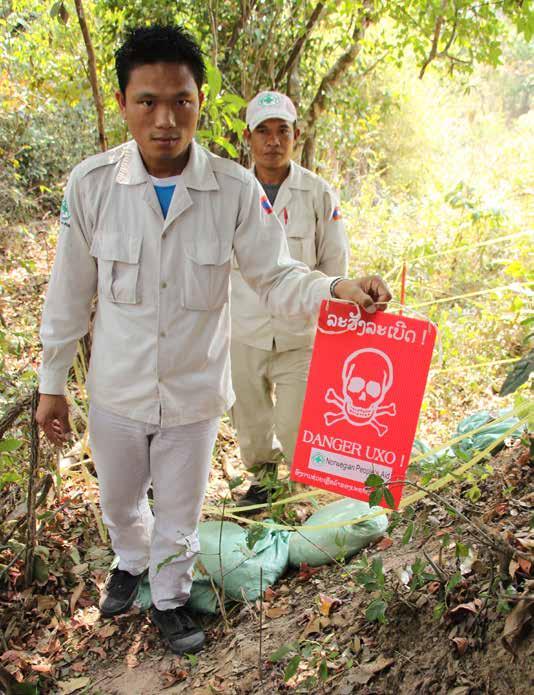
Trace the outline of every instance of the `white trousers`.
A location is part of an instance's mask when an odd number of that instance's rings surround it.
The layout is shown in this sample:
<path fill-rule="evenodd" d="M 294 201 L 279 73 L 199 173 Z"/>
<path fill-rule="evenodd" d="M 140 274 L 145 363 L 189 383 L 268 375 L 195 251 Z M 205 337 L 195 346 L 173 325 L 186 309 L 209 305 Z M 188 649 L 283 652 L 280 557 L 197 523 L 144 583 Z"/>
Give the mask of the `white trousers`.
<path fill-rule="evenodd" d="M 120 559 L 118 568 L 136 575 L 148 568 L 153 604 L 161 611 L 185 604 L 188 599 L 192 581 L 192 569 L 199 546 L 197 529 L 210 469 L 211 456 L 219 425 L 219 417 L 187 425 L 163 428 L 119 416 L 92 404 L 89 413 L 90 443 L 100 486 L 100 499 L 103 518 L 109 532 L 113 549 Z M 153 514 L 150 508 L 147 492 L 151 482 L 153 490 Z"/>
<path fill-rule="evenodd" d="M 237 432 L 242 460 L 247 469 L 280 460 L 281 452 L 289 466 L 292 461 L 300 422 L 312 352 L 312 347 L 279 352 L 275 349 L 267 351 L 232 340 L 231 351 L 232 383 L 237 397 L 231 413 L 232 422 Z"/>

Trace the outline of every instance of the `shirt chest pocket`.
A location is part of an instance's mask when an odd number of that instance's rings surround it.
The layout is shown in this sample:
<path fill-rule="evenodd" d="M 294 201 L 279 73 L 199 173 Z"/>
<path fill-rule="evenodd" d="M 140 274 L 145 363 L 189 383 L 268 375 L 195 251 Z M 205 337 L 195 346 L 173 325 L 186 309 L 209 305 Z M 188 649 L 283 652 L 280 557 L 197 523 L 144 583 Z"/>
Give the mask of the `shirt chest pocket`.
<path fill-rule="evenodd" d="M 312 269 L 316 267 L 317 259 L 315 241 L 316 223 L 315 216 L 311 214 L 301 216 L 298 221 L 290 225 L 286 230 L 288 244 L 291 256 L 296 260 L 302 261 Z"/>
<path fill-rule="evenodd" d="M 114 303 L 135 304 L 140 303 L 139 271 L 142 242 L 142 237 L 124 233 L 107 233 L 100 230 L 95 236 L 89 252 L 98 260 L 98 287 L 99 295 Z"/>
<path fill-rule="evenodd" d="M 204 246 L 193 243 L 186 243 L 184 250 L 185 268 L 183 290 L 183 304 L 185 308 L 192 310 L 211 310 L 218 309 L 228 302 L 229 294 L 229 284 L 231 265 L 230 259 L 231 255 L 231 248 L 223 249 L 216 243 Z"/>

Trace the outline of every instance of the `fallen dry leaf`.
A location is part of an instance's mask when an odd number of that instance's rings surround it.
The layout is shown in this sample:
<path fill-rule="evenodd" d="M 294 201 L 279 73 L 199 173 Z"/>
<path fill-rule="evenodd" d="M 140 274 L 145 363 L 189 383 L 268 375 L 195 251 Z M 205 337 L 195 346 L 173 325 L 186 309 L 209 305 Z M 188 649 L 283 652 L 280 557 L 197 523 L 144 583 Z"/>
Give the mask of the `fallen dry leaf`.
<path fill-rule="evenodd" d="M 186 679 L 188 675 L 187 671 L 183 669 L 176 671 L 169 671 L 162 674 L 162 680 L 163 682 L 161 687 L 162 691 L 171 687 L 177 683 L 182 681 Z"/>
<path fill-rule="evenodd" d="M 97 635 L 102 639 L 106 639 L 110 637 L 114 634 L 119 630 L 118 626 L 112 623 L 109 623 L 99 630 L 98 629 Z"/>
<path fill-rule="evenodd" d="M 513 654 L 515 654 L 515 643 L 520 637 L 524 627 L 530 622 L 534 611 L 534 603 L 526 600 L 520 600 L 509 614 L 506 619 L 503 633 L 501 639 L 504 646 Z"/>
<path fill-rule="evenodd" d="M 276 619 L 281 617 L 290 613 L 290 608 L 287 606 L 273 606 L 264 611 L 266 616 L 272 619 Z"/>
<path fill-rule="evenodd" d="M 69 695 L 89 685 L 90 681 L 90 677 L 80 677 L 58 682 L 57 685 L 59 688 L 62 695 Z"/>
<path fill-rule="evenodd" d="M 303 582 L 308 581 L 310 578 L 312 576 L 320 571 L 320 567 L 310 567 L 305 561 L 300 564 L 299 572 L 297 576 L 297 580 Z"/>
<path fill-rule="evenodd" d="M 376 544 L 375 548 L 380 551 L 384 551 L 386 550 L 393 545 L 393 540 L 389 537 L 386 536 Z"/>
<path fill-rule="evenodd" d="M 320 614 L 326 617 L 330 615 L 331 611 L 340 606 L 341 602 L 339 599 L 330 597 L 325 594 L 321 593 L 319 595 L 320 601 L 319 610 Z"/>
<path fill-rule="evenodd" d="M 460 604 L 454 608 L 449 611 L 449 614 L 456 614 L 462 612 L 460 611 L 465 611 L 470 612 L 474 614 L 478 613 L 482 603 L 481 599 L 475 598 L 473 601 L 462 604 Z"/>
<path fill-rule="evenodd" d="M 515 559 L 511 559 L 510 561 L 508 570 L 511 577 L 514 578 L 516 573 L 519 568 L 519 564 Z"/>
<path fill-rule="evenodd" d="M 518 558 L 518 562 L 521 569 L 526 575 L 530 575 L 532 566 L 531 562 L 525 558 Z"/>
<path fill-rule="evenodd" d="M 49 663 L 40 663 L 38 664 L 33 664 L 31 665 L 31 669 L 36 672 L 48 674 L 52 671 L 53 666 Z"/>
<path fill-rule="evenodd" d="M 466 652 L 468 645 L 468 639 L 464 637 L 454 637 L 452 640 L 459 654 L 462 655 Z"/>
<path fill-rule="evenodd" d="M 391 658 L 387 658 L 381 655 L 376 660 L 364 664 L 351 673 L 349 677 L 351 683 L 356 683 L 362 685 L 367 684 L 376 674 L 392 665 L 395 660 Z"/>
<path fill-rule="evenodd" d="M 427 586 L 427 589 L 430 594 L 433 594 L 439 591 L 441 584 L 439 581 L 432 581 L 434 582 L 430 582 Z"/>
<path fill-rule="evenodd" d="M 139 663 L 138 660 L 137 656 L 134 654 L 127 654 L 125 661 L 126 664 L 129 669 L 133 669 L 137 667 Z"/>
<path fill-rule="evenodd" d="M 76 605 L 85 588 L 85 582 L 80 582 L 76 587 L 72 593 L 72 595 L 70 598 L 70 614 L 73 615 L 76 608 Z"/>
<path fill-rule="evenodd" d="M 317 634 L 321 632 L 320 617 L 316 617 L 311 619 L 305 627 L 300 636 L 300 640 L 306 639 L 309 635 L 313 634 Z"/>
<path fill-rule="evenodd" d="M 271 587 L 267 587 L 264 593 L 263 597 L 264 601 L 269 603 L 273 601 L 277 596 L 277 594 Z"/>

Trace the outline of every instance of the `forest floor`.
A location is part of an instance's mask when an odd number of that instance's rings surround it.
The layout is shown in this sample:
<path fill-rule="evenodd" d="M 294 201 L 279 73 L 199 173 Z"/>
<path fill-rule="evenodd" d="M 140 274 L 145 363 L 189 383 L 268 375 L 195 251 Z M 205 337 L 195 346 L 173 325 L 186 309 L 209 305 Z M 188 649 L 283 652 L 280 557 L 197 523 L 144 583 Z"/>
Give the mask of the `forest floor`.
<path fill-rule="evenodd" d="M 88 693 L 114 695 L 169 693 L 241 695 L 272 692 L 363 694 L 415 693 L 443 695 L 526 694 L 534 684 L 532 629 L 533 599 L 533 468 L 528 441 L 505 447 L 491 459 L 492 473 L 478 482 L 481 494 L 476 501 L 465 496 L 471 484 L 465 480 L 443 490 L 440 499 L 428 496 L 415 505 L 410 516 L 399 516 L 382 539 L 346 563 L 290 571 L 258 601 L 229 608 L 226 618 L 201 618 L 207 634 L 207 648 L 195 657 L 175 657 L 165 650 L 150 619 L 137 608 L 118 618 L 102 619 L 97 608 L 98 593 L 113 555 L 98 530 L 98 492 L 90 462 L 85 470 L 78 459 L 64 459 L 61 468 L 61 482 L 57 477 L 38 511 L 40 529 L 36 581 L 24 590 L 23 542 L 24 532 L 24 503 L 17 484 L 6 485 L 0 494 L 0 624 L 0 685 L 7 694 L 54 693 Z M 50 261 L 36 231 L 20 241 L 32 265 L 9 276 L 9 292 L 0 306 L 3 324 L 32 332 L 37 324 Z M 228 479 L 240 470 L 238 447 L 228 426 L 219 435 L 206 501 L 215 504 L 228 494 Z M 372 620 L 367 609 L 374 599 L 387 604 L 383 621 Z M 382 559 L 383 580 L 369 581 L 369 569 L 377 557 Z M 19 354 L 20 369 L 34 362 L 34 353 Z M 309 504 L 301 504 L 296 511 L 302 520 L 313 510 Z M 53 471 L 53 453 L 45 448 L 43 454 Z M 21 253 L 10 243 L 10 253 Z"/>

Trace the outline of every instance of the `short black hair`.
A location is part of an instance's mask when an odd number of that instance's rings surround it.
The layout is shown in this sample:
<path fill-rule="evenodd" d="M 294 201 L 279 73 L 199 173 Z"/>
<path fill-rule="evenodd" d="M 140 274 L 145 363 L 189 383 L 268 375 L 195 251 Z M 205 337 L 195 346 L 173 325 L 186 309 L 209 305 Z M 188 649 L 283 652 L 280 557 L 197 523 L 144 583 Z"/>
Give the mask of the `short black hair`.
<path fill-rule="evenodd" d="M 124 95 L 132 69 L 143 65 L 163 62 L 188 65 L 200 92 L 205 79 L 205 65 L 201 50 L 191 35 L 181 27 L 173 25 L 153 25 L 149 27 L 141 27 L 130 30 L 124 43 L 115 53 L 115 66 L 120 90 Z"/>

